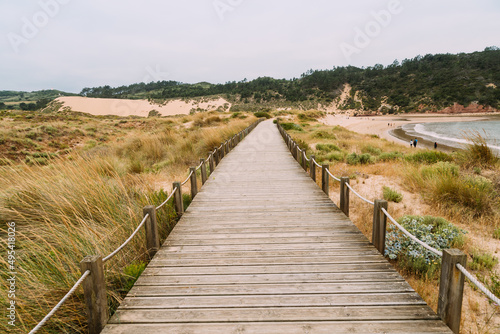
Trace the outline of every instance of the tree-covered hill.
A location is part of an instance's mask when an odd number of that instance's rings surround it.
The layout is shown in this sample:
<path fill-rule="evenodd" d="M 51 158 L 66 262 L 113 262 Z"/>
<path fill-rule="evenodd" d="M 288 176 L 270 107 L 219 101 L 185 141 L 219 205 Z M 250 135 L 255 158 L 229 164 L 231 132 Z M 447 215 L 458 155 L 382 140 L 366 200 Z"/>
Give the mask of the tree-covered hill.
<path fill-rule="evenodd" d="M 113 88 L 109 86 L 82 89 L 81 95 L 90 97 L 123 98 L 146 98 L 159 100 L 174 98 L 192 98 L 205 96 L 222 95 L 240 107 L 246 105 L 260 106 L 285 104 L 299 106 L 309 103 L 309 105 L 329 105 L 339 97 L 345 85 L 349 84 L 352 88 L 348 98 L 343 100 L 339 107 L 343 109 L 355 109 L 367 111 L 381 110 L 385 112 L 403 111 L 410 112 L 431 110 L 435 111 L 451 106 L 456 103 L 466 106 L 474 103 L 499 109 L 500 97 L 500 48 L 490 47 L 481 52 L 454 54 L 442 54 L 419 56 L 386 66 L 378 64 L 369 68 L 345 67 L 336 67 L 330 70 L 311 70 L 305 73 L 298 79 L 287 80 L 264 77 L 250 81 L 230 82 L 223 84 L 188 84 L 172 81 L 141 83 Z"/>
<path fill-rule="evenodd" d="M 31 110 L 35 110 L 43 108 L 51 101 L 60 96 L 70 96 L 75 94 L 68 93 L 57 90 L 41 90 L 39 91 L 28 92 L 20 91 L 0 91 L 0 109 L 12 109 Z"/>

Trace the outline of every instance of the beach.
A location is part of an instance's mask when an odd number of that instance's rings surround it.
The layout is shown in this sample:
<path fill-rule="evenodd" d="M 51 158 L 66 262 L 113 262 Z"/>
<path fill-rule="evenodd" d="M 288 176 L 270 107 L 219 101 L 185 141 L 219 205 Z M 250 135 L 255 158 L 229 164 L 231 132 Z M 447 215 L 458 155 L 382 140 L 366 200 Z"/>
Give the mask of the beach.
<path fill-rule="evenodd" d="M 417 148 L 434 148 L 434 143 L 418 136 L 409 136 L 402 128 L 403 125 L 412 124 L 446 122 L 485 121 L 493 119 L 499 119 L 499 114 L 486 113 L 484 114 L 463 114 L 459 115 L 441 114 L 432 115 L 426 114 L 408 114 L 385 116 L 355 117 L 339 114 L 329 114 L 319 120 L 326 125 L 337 125 L 358 133 L 376 135 L 389 141 L 402 145 L 410 146 L 410 140 L 417 138 L 418 142 Z M 445 151 L 456 151 L 457 147 L 448 146 L 438 143 L 438 149 Z"/>

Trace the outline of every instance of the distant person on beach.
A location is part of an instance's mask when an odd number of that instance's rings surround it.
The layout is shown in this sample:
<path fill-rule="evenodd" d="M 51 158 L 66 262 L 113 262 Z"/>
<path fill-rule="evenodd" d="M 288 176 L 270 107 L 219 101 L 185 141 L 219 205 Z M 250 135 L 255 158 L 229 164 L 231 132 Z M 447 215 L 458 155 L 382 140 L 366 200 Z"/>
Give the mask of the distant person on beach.
<path fill-rule="evenodd" d="M 413 140 L 410 140 L 410 147 L 413 147 Z"/>
<path fill-rule="evenodd" d="M 418 139 L 415 139 L 414 142 L 414 147 L 417 147 Z"/>
<path fill-rule="evenodd" d="M 434 144 L 434 149 L 437 149 L 437 145 L 438 146 L 436 141 Z"/>

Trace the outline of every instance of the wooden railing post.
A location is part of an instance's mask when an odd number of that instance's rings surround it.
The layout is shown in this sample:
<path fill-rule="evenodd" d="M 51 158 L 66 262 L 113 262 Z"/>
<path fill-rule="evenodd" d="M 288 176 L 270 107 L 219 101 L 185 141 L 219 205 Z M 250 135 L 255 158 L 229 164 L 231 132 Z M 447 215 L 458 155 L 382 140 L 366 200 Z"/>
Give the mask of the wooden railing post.
<path fill-rule="evenodd" d="M 80 269 L 82 274 L 89 270 L 90 270 L 90 274 L 85 279 L 82 284 L 83 288 L 87 314 L 88 318 L 88 330 L 89 334 L 99 334 L 103 329 L 108 320 L 108 309 L 106 293 L 106 288 L 103 264 L 101 256 L 96 255 L 85 257 L 80 263 Z"/>
<path fill-rule="evenodd" d="M 214 172 L 215 168 L 214 161 L 214 155 L 212 151 L 209 155 L 209 165 L 210 175 Z"/>
<path fill-rule="evenodd" d="M 196 167 L 190 167 L 190 173 L 191 195 L 191 199 L 194 199 L 198 192 L 197 183 Z"/>
<path fill-rule="evenodd" d="M 220 149 L 218 149 L 219 155 L 219 162 L 224 158 L 225 154 L 225 149 L 224 144 L 221 144 Z"/>
<path fill-rule="evenodd" d="M 315 155 L 311 155 L 310 166 L 310 175 L 314 182 L 316 182 L 316 166 L 314 162 L 315 160 Z"/>
<path fill-rule="evenodd" d="M 174 206 L 178 217 L 180 218 L 184 212 L 183 200 L 182 195 L 182 191 L 180 182 L 174 182 L 173 185 L 173 189 L 177 189 L 174 194 Z"/>
<path fill-rule="evenodd" d="M 217 167 L 219 163 L 218 148 L 214 148 L 214 151 L 213 155 L 215 167 Z"/>
<path fill-rule="evenodd" d="M 373 221 L 372 238 L 372 243 L 382 255 L 384 255 L 385 249 L 386 228 L 387 222 L 387 218 L 385 214 L 381 210 L 383 207 L 386 211 L 388 208 L 388 202 L 384 200 L 375 200 L 374 203 Z"/>
<path fill-rule="evenodd" d="M 348 217 L 349 217 L 349 189 L 346 184 L 349 184 L 350 180 L 349 177 L 342 177 L 340 183 L 340 208 L 343 213 Z"/>
<path fill-rule="evenodd" d="M 305 150 L 303 151 L 302 152 L 302 165 L 303 169 L 307 172 L 307 163 L 306 154 Z"/>
<path fill-rule="evenodd" d="M 201 166 L 200 168 L 201 172 L 202 184 L 203 186 L 207 180 L 207 174 L 206 163 L 205 159 L 200 159 Z"/>
<path fill-rule="evenodd" d="M 443 249 L 443 254 L 441 268 L 440 286 L 438 304 L 438 314 L 441 318 L 454 333 L 458 334 L 460 329 L 461 315 L 464 285 L 464 275 L 460 272 L 456 266 L 457 263 L 465 267 L 467 258 L 465 254 L 459 250 L 455 249 Z"/>
<path fill-rule="evenodd" d="M 322 190 L 326 193 L 324 194 L 329 195 L 329 176 L 328 172 L 329 166 L 330 165 L 324 164 L 322 166 Z"/>
<path fill-rule="evenodd" d="M 153 206 L 147 206 L 143 208 L 143 218 L 147 214 L 149 215 L 145 222 L 146 242 L 146 248 L 151 259 L 156 253 L 160 247 L 159 237 L 157 223 L 156 208 Z"/>

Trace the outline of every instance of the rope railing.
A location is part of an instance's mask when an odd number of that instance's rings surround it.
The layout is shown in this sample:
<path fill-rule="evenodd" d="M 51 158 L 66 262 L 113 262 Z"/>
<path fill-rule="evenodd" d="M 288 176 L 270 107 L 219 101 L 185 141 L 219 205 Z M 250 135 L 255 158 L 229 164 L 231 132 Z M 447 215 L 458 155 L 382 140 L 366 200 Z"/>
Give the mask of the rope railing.
<path fill-rule="evenodd" d="M 192 171 L 191 171 L 187 178 L 184 182 L 181 183 L 181 185 L 185 185 L 190 179 L 193 173 Z"/>
<path fill-rule="evenodd" d="M 464 268 L 461 264 L 457 263 L 456 266 L 459 271 L 466 277 L 482 292 L 492 301 L 496 304 L 500 306 L 500 299 L 497 297 L 490 291 L 479 281 L 469 272 Z"/>
<path fill-rule="evenodd" d="M 336 181 L 340 182 L 341 180 L 333 175 L 329 170 L 326 170 L 329 175 Z"/>
<path fill-rule="evenodd" d="M 113 257 L 127 245 L 139 231 L 145 223 L 148 218 L 149 218 L 149 214 L 146 214 L 141 222 L 129 238 L 121 245 L 115 250 L 107 256 L 102 259 L 103 263 L 107 262 L 109 260 Z"/>
<path fill-rule="evenodd" d="M 34 328 L 28 333 L 31 334 L 37 333 L 40 328 L 45 325 L 45 324 L 59 309 L 66 301 L 76 290 L 82 283 L 85 279 L 91 273 L 90 270 L 86 270 L 81 276 L 78 280 L 69 291 L 59 302 Z"/>
<path fill-rule="evenodd" d="M 377 200 L 373 202 L 360 195 L 349 183 L 349 178 L 336 178 L 329 170 L 328 165 L 322 166 L 312 156 L 309 160 L 305 154 L 301 156 L 294 154 L 294 147 L 303 152 L 295 142 L 278 123 L 278 128 L 282 136 L 295 159 L 299 162 L 299 159 L 311 161 L 310 170 L 311 177 L 316 181 L 315 166 L 323 169 L 322 178 L 322 187 L 324 192 L 328 195 L 328 176 L 341 183 L 340 196 L 340 209 L 349 217 L 349 190 L 362 200 L 367 203 L 374 206 L 372 238 L 372 243 L 384 256 L 385 250 L 386 218 L 399 230 L 410 239 L 442 259 L 441 273 L 439 295 L 438 314 L 455 333 L 458 333 L 460 328 L 461 308 L 463 289 L 463 279 L 457 279 L 457 275 L 462 274 L 483 293 L 495 304 L 500 306 L 500 298 L 497 297 L 464 267 L 466 262 L 466 255 L 462 252 L 458 250 L 448 249 L 439 250 L 427 244 L 409 232 L 390 215 L 387 210 L 387 201 L 381 200 Z"/>
<path fill-rule="evenodd" d="M 179 188 L 175 187 L 172 191 L 171 193 L 165 201 L 155 208 L 156 210 L 160 210 L 173 196 L 177 190 Z"/>
<path fill-rule="evenodd" d="M 205 160 L 202 160 L 198 166 L 197 165 L 196 170 L 198 170 L 202 167 L 205 162 Z"/>
<path fill-rule="evenodd" d="M 359 198 L 367 203 L 371 205 L 374 205 L 374 202 L 371 201 L 362 196 L 356 191 L 355 191 L 349 183 L 346 183 L 346 186 Z"/>
<path fill-rule="evenodd" d="M 182 184 L 178 183 L 174 183 L 173 190 L 166 200 L 156 207 L 145 207 L 144 212 L 147 209 L 154 213 L 154 218 L 149 212 L 145 213 L 141 222 L 127 240 L 107 256 L 100 260 L 101 266 L 111 259 L 127 245 L 137 234 L 144 225 L 148 222 L 149 229 L 157 230 L 156 219 L 156 210 L 161 209 L 173 196 L 175 199 L 175 209 L 179 215 L 183 213 L 183 207 L 181 191 L 181 186 L 186 184 L 191 178 L 194 172 L 202 167 L 205 162 L 208 163 L 215 154 L 226 146 L 227 150 L 231 150 L 233 146 L 237 145 L 241 139 L 250 133 L 262 120 L 262 118 L 242 131 L 232 137 L 230 141 L 226 141 L 209 153 L 207 160 L 201 159 L 200 165 L 190 172 L 188 177 Z M 59 309 L 84 281 L 91 274 L 91 270 L 86 270 L 70 290 L 48 314 L 28 333 L 33 334 L 37 332 Z M 101 328 L 106 324 L 101 322 L 104 317 L 107 322 L 107 316 L 103 317 L 99 314 L 92 314 L 89 318 L 89 328 Z M 90 307 L 95 312 L 103 312 L 107 315 L 107 300 L 100 300 L 102 308 Z M 148 227 L 146 227 L 146 237 L 149 251 L 151 250 L 150 255 L 156 253 L 156 249 L 150 249 L 149 245 L 151 242 L 148 235 Z M 192 183 L 192 194 L 193 199 L 197 191 L 196 178 Z M 87 305 L 99 303 L 93 297 L 92 300 L 86 300 Z M 106 298 L 105 286 L 100 281 L 102 289 L 104 286 L 104 291 L 101 295 L 102 298 Z M 152 235 L 157 239 L 157 232 L 153 231 Z M 202 176 L 206 176 L 202 170 Z M 151 227 L 151 222 L 155 223 Z M 155 243 L 159 245 L 159 240 Z M 97 289 L 94 285 L 92 289 Z M 96 323 L 90 323 L 91 321 L 95 321 Z M 195 191 L 193 194 L 193 185 Z M 100 332 L 99 329 L 96 333 Z M 94 281 L 92 284 L 96 284 Z"/>

